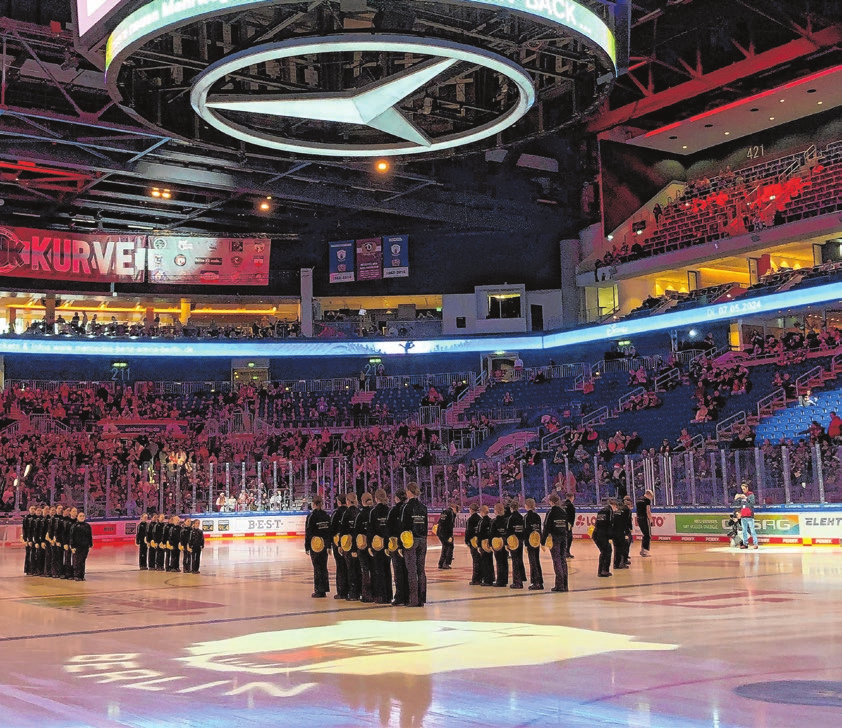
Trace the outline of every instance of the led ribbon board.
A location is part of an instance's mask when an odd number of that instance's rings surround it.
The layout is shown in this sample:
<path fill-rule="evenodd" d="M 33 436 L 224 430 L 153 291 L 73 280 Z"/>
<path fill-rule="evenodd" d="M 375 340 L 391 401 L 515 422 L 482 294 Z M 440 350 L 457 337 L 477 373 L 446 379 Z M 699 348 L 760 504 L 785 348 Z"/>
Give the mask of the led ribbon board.
<path fill-rule="evenodd" d="M 239 357 L 367 357 L 387 355 L 428 355 L 473 352 L 547 350 L 677 328 L 681 328 L 760 314 L 776 313 L 784 309 L 842 301 L 842 283 L 833 283 L 806 289 L 772 294 L 743 301 L 738 300 L 623 322 L 591 326 L 540 335 L 499 336 L 408 340 L 289 340 L 281 342 L 254 342 L 246 340 L 225 343 L 216 341 L 198 342 L 189 339 L 160 342 L 147 340 L 129 341 L 92 339 L 88 340 L 61 336 L 41 337 L 0 338 L 0 354 L 106 355 L 115 357 L 150 356 L 226 358 Z"/>
<path fill-rule="evenodd" d="M 106 52 L 106 74 L 110 72 L 111 66 L 128 54 L 139 44 L 168 30 L 208 16 L 232 12 L 254 6 L 280 4 L 277 0 L 154 0 L 130 15 L 115 28 L 108 41 Z M 453 4 L 472 4 L 496 7 L 506 11 L 513 11 L 556 24 L 576 33 L 588 40 L 601 50 L 616 69 L 615 38 L 610 28 L 596 13 L 572 0 L 467 0 L 461 3 L 454 0 L 441 0 Z"/>

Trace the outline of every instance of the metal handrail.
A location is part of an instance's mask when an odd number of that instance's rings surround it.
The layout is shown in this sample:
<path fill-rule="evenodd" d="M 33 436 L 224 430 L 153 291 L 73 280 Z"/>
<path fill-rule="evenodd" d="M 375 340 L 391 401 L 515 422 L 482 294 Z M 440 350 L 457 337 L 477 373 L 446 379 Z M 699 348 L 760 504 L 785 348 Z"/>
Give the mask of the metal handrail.
<path fill-rule="evenodd" d="M 629 401 L 635 397 L 646 392 L 646 388 L 641 386 L 634 389 L 623 395 L 619 398 L 615 412 L 619 413 L 624 411 L 624 407 L 625 403 Z"/>
<path fill-rule="evenodd" d="M 665 391 L 665 385 L 676 380 L 680 379 L 680 374 L 678 369 L 674 368 L 656 377 L 654 384 L 654 389 L 656 392 L 660 389 L 664 388 L 663 391 Z"/>
<path fill-rule="evenodd" d="M 785 390 L 781 388 L 774 391 L 770 394 L 764 397 L 757 402 L 757 415 L 759 419 L 765 416 L 773 414 L 776 410 L 785 407 L 787 400 Z M 776 407 L 777 403 L 781 406 Z"/>
<path fill-rule="evenodd" d="M 745 411 L 740 411 L 717 424 L 716 429 L 716 436 L 717 440 L 721 440 L 727 434 L 731 433 L 735 425 L 740 424 L 746 424 L 747 416 Z"/>
<path fill-rule="evenodd" d="M 541 451 L 547 451 L 568 433 L 569 433 L 571 428 L 568 426 L 564 426 L 559 430 L 544 436 L 541 440 Z"/>
<path fill-rule="evenodd" d="M 593 424 L 604 424 L 610 416 L 610 413 L 607 406 L 604 406 L 582 417 L 581 423 L 582 425 Z"/>
<path fill-rule="evenodd" d="M 821 382 L 823 378 L 824 370 L 821 366 L 817 366 L 798 377 L 795 382 L 796 394 L 799 395 L 805 394 L 803 390 L 811 388 L 816 381 Z"/>

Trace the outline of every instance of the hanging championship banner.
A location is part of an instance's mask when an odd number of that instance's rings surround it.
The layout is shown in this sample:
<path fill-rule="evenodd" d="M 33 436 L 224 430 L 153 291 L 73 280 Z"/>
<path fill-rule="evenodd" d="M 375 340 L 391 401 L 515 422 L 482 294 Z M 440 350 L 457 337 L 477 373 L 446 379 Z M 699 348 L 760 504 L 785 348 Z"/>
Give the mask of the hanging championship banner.
<path fill-rule="evenodd" d="M 382 238 L 372 238 L 356 240 L 356 280 L 377 280 L 383 278 L 383 261 Z"/>
<path fill-rule="evenodd" d="M 145 236 L 113 234 L 86 234 L 74 232 L 45 231 L 26 228 L 0 228 L 0 275 L 36 279 L 93 282 L 143 282 L 145 266 Z"/>
<path fill-rule="evenodd" d="M 396 236 L 385 236 L 382 241 L 383 249 L 383 277 L 388 278 L 409 277 L 408 235 L 398 235 Z"/>
<path fill-rule="evenodd" d="M 148 265 L 150 282 L 161 284 L 199 284 L 265 286 L 269 281 L 270 240 L 261 238 L 158 237 L 149 237 L 149 248 Z"/>
<path fill-rule="evenodd" d="M 329 279 L 330 283 L 351 282 L 355 281 L 355 241 L 351 240 L 349 241 L 329 242 Z"/>

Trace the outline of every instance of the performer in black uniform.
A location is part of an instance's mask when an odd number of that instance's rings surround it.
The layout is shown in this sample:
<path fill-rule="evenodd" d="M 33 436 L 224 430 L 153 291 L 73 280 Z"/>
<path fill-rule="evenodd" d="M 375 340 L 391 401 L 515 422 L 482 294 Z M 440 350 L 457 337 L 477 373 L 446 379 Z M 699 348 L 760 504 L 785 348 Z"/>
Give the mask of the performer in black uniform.
<path fill-rule="evenodd" d="M 478 535 L 478 541 L 481 552 L 481 586 L 494 586 L 495 575 L 494 572 L 494 563 L 493 550 L 491 544 L 492 531 L 491 530 L 492 521 L 489 515 L 489 508 L 485 505 L 481 505 L 479 513 L 481 518 Z"/>
<path fill-rule="evenodd" d="M 519 511 L 519 503 L 517 499 L 512 499 L 510 503 L 511 514 L 507 521 L 506 537 L 507 549 L 512 559 L 512 580 L 511 589 L 523 589 L 523 583 L 526 577 L 523 559 L 524 537 L 524 517 Z"/>
<path fill-rule="evenodd" d="M 64 579 L 73 579 L 74 575 L 73 556 L 70 544 L 70 538 L 72 529 L 77 522 L 78 514 L 78 508 L 72 507 L 69 512 L 65 509 L 64 521 L 63 525 L 61 542 L 63 546 L 63 562 L 60 577 Z"/>
<path fill-rule="evenodd" d="M 143 513 L 137 526 L 135 538 L 135 542 L 139 550 L 138 554 L 139 570 L 147 570 L 148 546 L 148 530 L 149 526 L 147 513 Z"/>
<path fill-rule="evenodd" d="M 526 543 L 527 553 L 530 569 L 530 585 L 529 590 L 544 590 L 543 575 L 540 560 L 541 533 L 542 527 L 540 516 L 535 511 L 536 504 L 534 499 L 528 498 L 525 502 L 526 512 L 524 519 L 524 539 Z"/>
<path fill-rule="evenodd" d="M 192 520 L 188 518 L 184 522 L 181 527 L 179 538 L 179 545 L 178 549 L 182 559 L 182 571 L 185 573 L 190 573 L 192 568 L 191 560 L 193 555 L 188 551 L 189 540 L 192 529 Z"/>
<path fill-rule="evenodd" d="M 346 495 L 346 503 L 347 507 L 340 525 L 340 545 L 345 561 L 348 577 L 348 593 L 345 600 L 352 601 L 359 601 L 361 594 L 361 570 L 354 535 L 354 526 L 358 513 L 357 494 L 349 491 Z"/>
<path fill-rule="evenodd" d="M 31 531 L 35 552 L 34 554 L 33 575 L 44 576 L 45 546 L 45 531 L 47 518 L 44 513 L 49 510 L 39 505 L 36 509 L 36 515 L 32 524 Z"/>
<path fill-rule="evenodd" d="M 616 499 L 610 497 L 604 506 L 597 513 L 592 539 L 600 551 L 598 571 L 598 577 L 607 577 L 612 575 L 610 571 L 612 556 L 612 548 L 611 539 L 617 503 Z"/>
<path fill-rule="evenodd" d="M 171 572 L 180 571 L 179 564 L 179 551 L 181 530 L 180 519 L 178 516 L 173 516 L 170 520 L 170 527 L 167 533 L 167 564 L 166 571 Z"/>
<path fill-rule="evenodd" d="M 426 574 L 425 570 L 426 562 L 428 523 L 428 515 L 426 506 L 418 499 L 420 489 L 417 483 L 412 482 L 407 485 L 407 500 L 401 515 L 402 537 L 405 532 L 411 532 L 413 541 L 412 546 L 408 547 L 402 542 L 408 578 L 408 596 L 407 607 L 422 607 L 426 603 L 427 591 Z"/>
<path fill-rule="evenodd" d="M 32 538 L 32 532 L 35 518 L 36 508 L 34 505 L 29 508 L 28 514 L 23 517 L 22 524 L 21 541 L 25 546 L 24 575 L 33 575 L 33 570 L 32 566 L 34 551 L 34 542 Z"/>
<path fill-rule="evenodd" d="M 549 548 L 553 564 L 555 576 L 555 585 L 551 590 L 555 592 L 567 592 L 569 588 L 568 583 L 568 571 L 566 559 L 566 552 L 568 525 L 565 511 L 559 506 L 560 500 L 556 492 L 549 496 L 550 509 L 547 513 L 544 521 L 542 545 Z M 549 537 L 551 544 L 546 544 Z"/>
<path fill-rule="evenodd" d="M 45 559 L 44 576 L 53 577 L 52 568 L 52 563 L 54 551 L 53 534 L 53 525 L 57 510 L 57 506 L 50 506 L 49 511 L 44 513 L 44 522 L 42 526 L 42 531 L 44 535 L 43 546 L 45 553 Z"/>
<path fill-rule="evenodd" d="M 69 551 L 71 555 L 73 563 L 73 576 L 67 578 L 79 581 L 84 581 L 85 577 L 86 563 L 89 552 L 93 547 L 93 542 L 91 526 L 85 521 L 85 512 L 78 512 L 77 517 L 77 522 L 71 525 L 68 539 L 69 543 Z"/>
<path fill-rule="evenodd" d="M 654 497 L 653 490 L 646 490 L 642 498 L 636 502 L 636 509 L 637 523 L 642 535 L 641 548 L 640 553 L 642 557 L 650 557 L 652 516 L 651 508 Z"/>
<path fill-rule="evenodd" d="M 330 542 L 331 520 L 327 513 L 322 509 L 323 501 L 321 496 L 315 495 L 312 500 L 312 509 L 306 520 L 305 529 L 305 552 L 309 554 L 313 566 L 314 576 L 314 590 L 311 596 L 315 598 L 324 598 L 329 591 L 328 554 L 327 547 Z"/>
<path fill-rule="evenodd" d="M 568 529 L 566 549 L 566 559 L 574 558 L 571 552 L 571 548 L 573 540 L 573 531 L 575 523 L 576 511 L 574 504 L 575 494 L 572 492 L 568 492 L 564 501 L 561 506 L 565 512 L 568 524 Z"/>
<path fill-rule="evenodd" d="M 373 499 L 371 493 L 365 492 L 361 498 L 362 507 L 358 511 L 353 527 L 354 540 L 361 576 L 361 584 L 360 601 L 364 603 L 373 603 L 372 582 L 373 556 L 369 551 L 368 530 L 370 514 L 372 509 Z"/>
<path fill-rule="evenodd" d="M 613 563 L 614 569 L 626 569 L 630 567 L 627 564 L 630 546 L 631 526 L 631 508 L 625 504 L 625 499 L 623 503 L 618 503 L 618 507 L 613 519 L 611 535 L 614 552 Z M 628 495 L 626 499 L 630 500 Z"/>
<path fill-rule="evenodd" d="M 406 502 L 406 492 L 400 488 L 395 494 L 396 502 L 389 512 L 387 519 L 388 547 L 394 579 L 394 598 L 391 602 L 392 606 L 406 606 L 408 599 L 408 575 L 404 556 L 400 544 L 400 536 L 402 529 L 402 512 Z"/>
<path fill-rule="evenodd" d="M 204 536 L 199 519 L 193 520 L 193 528 L 191 529 L 188 547 L 191 557 L 191 574 L 200 574 L 200 568 L 201 556 L 204 546 Z"/>
<path fill-rule="evenodd" d="M 334 559 L 336 567 L 335 583 L 336 583 L 336 593 L 333 599 L 345 599 L 348 594 L 347 568 L 344 558 L 339 547 L 339 542 L 341 522 L 346 510 L 346 499 L 344 494 L 340 493 L 336 495 L 335 501 L 336 507 L 331 516 L 331 549 Z"/>
<path fill-rule="evenodd" d="M 508 586 L 508 574 L 509 570 L 508 557 L 508 553 L 505 548 L 505 544 L 507 532 L 507 525 L 508 517 L 506 513 L 507 506 L 501 502 L 494 505 L 495 518 L 491 522 L 491 542 L 496 568 L 496 580 L 493 586 L 503 588 Z"/>
<path fill-rule="evenodd" d="M 155 548 L 155 569 L 158 571 L 164 571 L 165 567 L 166 547 L 166 526 L 167 528 L 165 513 L 158 514 L 158 519 L 153 532 L 153 537 L 150 538 L 150 544 Z"/>
<path fill-rule="evenodd" d="M 479 529 L 482 519 L 478 512 L 480 506 L 476 503 L 471 503 L 469 507 L 470 515 L 467 520 L 465 534 L 465 543 L 469 550 L 472 562 L 472 577 L 470 585 L 481 585 L 482 579 L 482 563 L 479 544 Z"/>
<path fill-rule="evenodd" d="M 392 597 L 392 578 L 389 557 L 387 553 L 388 537 L 388 529 L 387 524 L 389 512 L 389 508 L 387 504 L 388 498 L 384 489 L 378 489 L 374 495 L 376 503 L 369 515 L 367 538 L 371 557 L 373 561 L 372 570 L 372 595 L 376 604 L 390 604 Z"/>
<path fill-rule="evenodd" d="M 452 502 L 449 507 L 442 511 L 436 526 L 436 534 L 442 546 L 440 558 L 438 564 L 438 569 L 452 569 L 451 565 L 453 560 L 454 550 L 453 534 L 456 520 L 456 515 L 459 509 L 457 504 Z"/>

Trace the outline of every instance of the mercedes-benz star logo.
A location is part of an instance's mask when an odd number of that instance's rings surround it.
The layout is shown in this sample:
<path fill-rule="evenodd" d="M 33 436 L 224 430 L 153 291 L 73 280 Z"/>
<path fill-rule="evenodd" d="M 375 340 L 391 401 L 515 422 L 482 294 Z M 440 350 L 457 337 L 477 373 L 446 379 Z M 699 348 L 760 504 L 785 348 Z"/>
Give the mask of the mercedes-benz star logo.
<path fill-rule="evenodd" d="M 292 152 L 330 156 L 354 157 L 417 154 L 462 146 L 494 135 L 518 121 L 535 102 L 535 90 L 529 74 L 515 63 L 490 51 L 438 39 L 422 39 L 406 36 L 337 36 L 300 39 L 261 46 L 232 55 L 209 67 L 195 80 L 191 95 L 192 108 L 207 122 L 234 138 L 261 146 Z M 211 94 L 214 85 L 228 75 L 250 66 L 308 54 L 370 51 L 421 54 L 435 58 L 362 88 L 348 91 L 261 95 L 255 96 Z M 462 132 L 431 138 L 396 107 L 401 101 L 444 74 L 458 62 L 465 62 L 492 70 L 514 83 L 519 96 L 514 105 L 489 123 Z M 324 143 L 298 140 L 270 134 L 234 121 L 221 112 L 232 112 L 361 125 L 384 132 L 403 141 L 383 144 Z"/>

